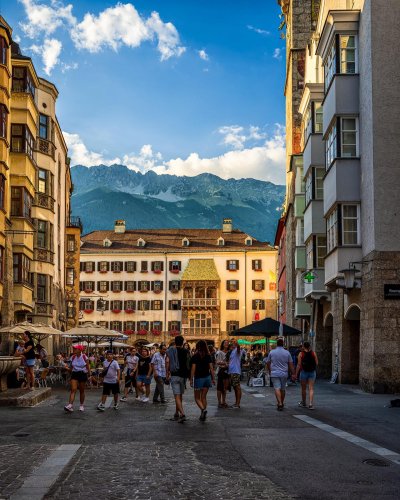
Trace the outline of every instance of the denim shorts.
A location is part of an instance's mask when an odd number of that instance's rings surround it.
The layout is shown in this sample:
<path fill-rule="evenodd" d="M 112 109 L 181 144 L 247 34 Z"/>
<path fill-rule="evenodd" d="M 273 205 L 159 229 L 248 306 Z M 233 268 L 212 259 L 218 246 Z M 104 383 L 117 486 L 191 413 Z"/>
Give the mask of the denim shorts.
<path fill-rule="evenodd" d="M 185 390 L 185 380 L 183 377 L 175 376 L 171 376 L 171 386 L 173 393 L 174 397 L 176 395 L 183 395 Z"/>
<path fill-rule="evenodd" d="M 34 359 L 26 359 L 25 362 L 26 366 L 30 367 L 34 367 L 35 365 L 36 360 Z"/>
<path fill-rule="evenodd" d="M 145 384 L 146 385 L 150 385 L 152 377 L 148 377 L 144 375 L 138 375 L 136 378 L 137 381 Z"/>
<path fill-rule="evenodd" d="M 195 378 L 194 381 L 194 389 L 197 390 L 205 388 L 211 388 L 212 386 L 211 379 L 211 375 L 209 375 L 209 376 L 201 378 Z"/>
<path fill-rule="evenodd" d="M 271 381 L 274 388 L 275 389 L 285 390 L 286 389 L 287 377 L 272 377 L 271 375 Z"/>
<path fill-rule="evenodd" d="M 300 381 L 306 381 L 310 380 L 315 381 L 316 377 L 316 370 L 308 372 L 304 371 L 301 371 L 300 374 Z"/>

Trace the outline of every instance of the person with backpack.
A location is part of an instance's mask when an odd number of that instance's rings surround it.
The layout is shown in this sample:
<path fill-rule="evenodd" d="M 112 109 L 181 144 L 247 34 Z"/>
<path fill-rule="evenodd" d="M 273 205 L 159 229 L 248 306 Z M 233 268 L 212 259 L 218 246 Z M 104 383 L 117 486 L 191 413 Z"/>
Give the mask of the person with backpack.
<path fill-rule="evenodd" d="M 67 412 L 73 412 L 73 404 L 75 399 L 75 395 L 79 387 L 80 397 L 80 404 L 79 411 L 84 412 L 85 390 L 85 386 L 89 376 L 90 378 L 90 370 L 89 359 L 83 352 L 85 348 L 83 345 L 75 345 L 73 348 L 73 354 L 70 360 L 70 367 L 66 366 L 66 369 L 71 372 L 71 378 L 70 383 L 71 387 L 69 399 L 69 403 L 63 408 Z"/>
<path fill-rule="evenodd" d="M 300 371 L 301 393 L 302 399 L 299 403 L 299 406 L 303 407 L 307 407 L 306 401 L 307 385 L 309 392 L 309 402 L 308 409 L 314 409 L 313 403 L 314 395 L 314 385 L 316 378 L 316 369 L 318 365 L 318 359 L 316 353 L 312 350 L 309 342 L 304 342 L 303 347 L 303 351 L 299 353 L 296 374 L 296 379 Z"/>
<path fill-rule="evenodd" d="M 183 423 L 186 419 L 185 413 L 183 407 L 183 396 L 185 389 L 185 382 L 190 374 L 190 353 L 183 347 L 184 341 L 183 336 L 179 335 L 175 337 L 175 345 L 168 348 L 167 353 L 166 366 L 167 380 L 170 380 L 171 387 L 174 395 L 176 408 L 173 420 Z"/>

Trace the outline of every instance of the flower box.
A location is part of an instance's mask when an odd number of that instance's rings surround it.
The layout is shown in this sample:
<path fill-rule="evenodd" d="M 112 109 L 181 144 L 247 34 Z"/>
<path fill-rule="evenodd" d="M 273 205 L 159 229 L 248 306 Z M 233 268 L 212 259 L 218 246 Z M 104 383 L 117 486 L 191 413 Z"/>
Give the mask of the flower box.
<path fill-rule="evenodd" d="M 107 270 L 100 270 L 99 272 L 102 274 L 104 274 L 108 272 Z"/>
<path fill-rule="evenodd" d="M 156 274 L 161 274 L 162 271 L 158 269 L 155 269 L 154 272 Z"/>
<path fill-rule="evenodd" d="M 176 293 L 180 292 L 179 291 L 178 289 L 171 289 L 170 292 L 175 294 Z"/>
<path fill-rule="evenodd" d="M 125 313 L 130 314 L 134 313 L 134 310 L 132 309 L 125 309 Z"/>
<path fill-rule="evenodd" d="M 84 270 L 84 272 L 89 274 L 94 272 L 91 270 Z"/>
<path fill-rule="evenodd" d="M 156 335 L 161 335 L 161 331 L 153 329 L 152 332 L 152 334 L 158 336 Z"/>
<path fill-rule="evenodd" d="M 122 311 L 119 309 L 112 309 L 112 312 L 116 314 L 120 313 Z"/>
<path fill-rule="evenodd" d="M 134 293 L 134 290 L 125 290 L 127 294 L 128 293 Z"/>
<path fill-rule="evenodd" d="M 121 290 L 112 290 L 113 293 L 121 293 Z"/>
<path fill-rule="evenodd" d="M 134 334 L 134 330 L 126 330 L 125 329 L 124 334 L 129 335 L 130 335 Z"/>
<path fill-rule="evenodd" d="M 171 332 L 170 330 L 170 335 L 175 337 L 176 336 L 180 334 L 180 332 L 176 330 L 172 330 Z"/>
<path fill-rule="evenodd" d="M 94 310 L 92 309 L 86 309 L 85 308 L 84 313 L 87 314 L 93 313 Z"/>
<path fill-rule="evenodd" d="M 93 293 L 93 290 L 89 290 L 87 289 L 86 288 L 85 293 L 90 294 L 88 293 Z"/>
<path fill-rule="evenodd" d="M 158 294 L 159 294 L 163 291 L 158 289 L 153 291 L 155 292 L 153 293 Z"/>
<path fill-rule="evenodd" d="M 149 291 L 147 290 L 140 290 L 140 293 L 146 293 Z"/>
<path fill-rule="evenodd" d="M 147 335 L 148 331 L 146 330 L 139 330 L 137 333 L 137 334 L 142 335 Z"/>
<path fill-rule="evenodd" d="M 171 269 L 170 272 L 174 274 L 179 274 L 180 270 L 178 269 Z"/>

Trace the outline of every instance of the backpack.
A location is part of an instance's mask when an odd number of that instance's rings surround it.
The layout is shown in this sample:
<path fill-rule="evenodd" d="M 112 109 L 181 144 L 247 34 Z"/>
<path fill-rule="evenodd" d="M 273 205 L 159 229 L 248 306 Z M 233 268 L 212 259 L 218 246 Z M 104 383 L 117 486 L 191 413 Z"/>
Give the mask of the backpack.
<path fill-rule="evenodd" d="M 311 372 L 315 370 L 316 370 L 316 362 L 315 357 L 313 351 L 305 351 L 302 356 L 301 361 L 301 366 L 303 371 L 307 372 Z"/>

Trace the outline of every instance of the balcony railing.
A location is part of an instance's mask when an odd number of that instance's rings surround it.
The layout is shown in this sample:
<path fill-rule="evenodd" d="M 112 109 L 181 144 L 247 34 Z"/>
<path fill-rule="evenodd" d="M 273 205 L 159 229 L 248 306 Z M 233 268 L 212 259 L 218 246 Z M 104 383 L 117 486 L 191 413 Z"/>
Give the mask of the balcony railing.
<path fill-rule="evenodd" d="M 81 231 L 81 233 L 83 229 L 83 225 L 80 217 L 76 216 L 72 216 L 68 217 L 66 222 L 66 226 L 69 227 L 79 228 Z"/>
<path fill-rule="evenodd" d="M 218 335 L 219 333 L 219 328 L 215 327 L 215 328 L 211 327 L 197 328 L 187 328 L 183 327 L 182 330 L 184 336 L 188 336 L 190 337 L 197 336 Z"/>
<path fill-rule="evenodd" d="M 35 144 L 35 149 L 36 151 L 50 156 L 54 159 L 55 159 L 55 147 L 53 143 L 45 139 L 38 137 Z"/>
<path fill-rule="evenodd" d="M 219 307 L 220 303 L 219 299 L 213 299 L 215 298 L 210 299 L 194 298 L 195 299 L 189 298 L 191 299 L 182 299 L 181 303 L 182 307 L 193 307 L 202 308 L 207 307 Z"/>
<path fill-rule="evenodd" d="M 54 212 L 54 199 L 50 196 L 46 194 L 42 193 L 35 193 L 34 205 L 37 206 L 48 209 Z"/>

